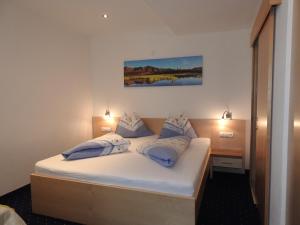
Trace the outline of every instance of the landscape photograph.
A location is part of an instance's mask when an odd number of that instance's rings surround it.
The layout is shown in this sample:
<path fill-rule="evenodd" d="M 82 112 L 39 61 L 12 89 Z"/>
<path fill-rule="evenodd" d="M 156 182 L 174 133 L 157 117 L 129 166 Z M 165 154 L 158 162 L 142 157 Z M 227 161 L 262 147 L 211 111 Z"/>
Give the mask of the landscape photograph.
<path fill-rule="evenodd" d="M 197 85 L 202 85 L 203 65 L 203 56 L 188 56 L 186 57 L 167 58 L 159 59 L 136 60 L 128 61 L 124 61 L 124 87 L 136 87 L 159 86 L 174 86 Z"/>

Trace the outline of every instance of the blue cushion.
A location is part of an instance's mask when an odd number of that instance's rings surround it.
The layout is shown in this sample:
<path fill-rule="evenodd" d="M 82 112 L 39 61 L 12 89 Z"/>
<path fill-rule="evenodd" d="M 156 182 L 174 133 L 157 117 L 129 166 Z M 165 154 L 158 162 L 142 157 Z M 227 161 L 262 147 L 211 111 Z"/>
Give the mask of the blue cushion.
<path fill-rule="evenodd" d="M 197 135 L 194 130 L 190 122 L 187 117 L 185 117 L 182 113 L 180 116 L 176 117 L 170 117 L 166 120 L 160 133 L 160 137 L 158 138 L 166 138 L 180 136 L 186 136 L 192 139 L 193 138 L 197 138 Z"/>
<path fill-rule="evenodd" d="M 148 151 L 148 157 L 161 165 L 166 167 L 170 167 L 174 166 L 177 160 L 178 156 L 177 152 L 173 149 L 168 147 L 154 147 Z"/>
<path fill-rule="evenodd" d="M 159 139 L 153 142 L 146 143 L 142 145 L 140 145 L 137 149 L 138 152 L 144 155 L 154 161 L 165 167 L 170 167 L 174 166 L 181 154 L 186 150 L 189 145 L 191 140 L 189 137 L 185 136 L 176 136 L 178 137 L 173 137 L 169 138 Z"/>
<path fill-rule="evenodd" d="M 101 156 L 113 154 L 117 153 L 121 153 L 127 151 L 130 144 L 130 141 L 127 140 L 123 138 L 119 135 L 112 133 L 110 133 L 103 136 L 87 141 L 76 146 L 62 153 L 63 157 L 67 160 L 74 160 L 88 158 Z"/>
<path fill-rule="evenodd" d="M 116 133 L 120 135 L 125 138 L 132 138 L 143 137 L 153 135 L 153 132 L 148 129 L 142 120 L 139 116 L 135 114 L 129 115 L 125 113 L 124 114 L 121 118 L 116 129 Z"/>

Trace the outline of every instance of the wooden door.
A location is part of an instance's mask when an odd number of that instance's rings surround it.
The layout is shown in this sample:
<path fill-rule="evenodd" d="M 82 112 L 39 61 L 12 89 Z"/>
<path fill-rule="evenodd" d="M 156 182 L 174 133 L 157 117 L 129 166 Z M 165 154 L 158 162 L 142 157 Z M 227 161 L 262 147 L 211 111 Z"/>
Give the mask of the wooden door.
<path fill-rule="evenodd" d="M 258 38 L 257 69 L 256 106 L 256 128 L 255 151 L 255 194 L 259 211 L 260 212 L 263 224 L 268 225 L 269 215 L 269 199 L 270 177 L 270 157 L 271 141 L 272 97 L 273 69 L 273 59 L 274 37 L 274 27 L 275 23 L 274 16 L 274 12 L 272 9 L 264 25 Z"/>

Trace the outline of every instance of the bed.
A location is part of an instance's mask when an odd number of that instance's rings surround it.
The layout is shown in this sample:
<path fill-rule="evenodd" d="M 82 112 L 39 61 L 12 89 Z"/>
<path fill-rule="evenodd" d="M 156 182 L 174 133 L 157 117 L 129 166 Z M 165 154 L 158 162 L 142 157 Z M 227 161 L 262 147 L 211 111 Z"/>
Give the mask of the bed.
<path fill-rule="evenodd" d="M 85 224 L 124 225 L 195 225 L 206 180 L 210 166 L 210 154 L 211 144 L 210 139 L 214 134 L 209 122 L 205 127 L 204 138 L 193 139 L 189 147 L 179 159 L 174 168 L 165 168 L 137 153 L 134 149 L 143 141 L 143 138 L 131 140 L 132 144 L 129 152 L 121 154 L 68 162 L 63 161 L 60 155 L 38 162 L 35 167 L 35 172 L 31 175 L 32 207 L 34 213 L 45 215 Z M 157 134 L 162 120 L 155 119 L 150 123 L 146 120 L 147 125 Z M 193 125 L 197 132 L 203 128 L 204 122 L 197 120 Z M 94 120 L 93 127 L 97 126 Z M 149 137 L 155 139 L 155 136 Z"/>
<path fill-rule="evenodd" d="M 157 139 L 157 136 L 151 136 L 147 137 L 130 139 L 131 143 L 129 151 L 125 153 L 85 159 L 83 160 L 65 161 L 61 154 L 38 162 L 35 164 L 35 173 L 37 174 L 81 181 L 97 184 L 111 185 L 129 188 L 133 188 L 161 193 L 192 197 L 199 179 L 203 165 L 208 157 L 210 143 L 210 139 L 206 138 L 197 138 L 192 140 L 189 147 L 186 151 L 179 159 L 174 168 L 166 168 L 138 153 L 136 150 L 139 144 Z"/>

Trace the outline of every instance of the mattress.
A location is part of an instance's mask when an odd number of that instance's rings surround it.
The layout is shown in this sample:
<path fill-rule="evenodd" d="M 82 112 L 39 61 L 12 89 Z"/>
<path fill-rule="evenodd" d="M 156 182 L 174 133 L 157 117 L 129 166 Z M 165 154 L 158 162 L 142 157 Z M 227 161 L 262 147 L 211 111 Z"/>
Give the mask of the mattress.
<path fill-rule="evenodd" d="M 130 139 L 131 143 L 129 151 L 124 153 L 105 156 L 72 161 L 65 161 L 63 157 L 59 155 L 37 162 L 35 166 L 35 173 L 58 178 L 64 178 L 76 180 L 97 184 L 111 185 L 157 192 L 185 196 L 193 196 L 196 187 L 200 178 L 201 171 L 205 162 L 206 157 L 209 153 L 210 139 L 206 138 L 196 138 L 191 141 L 188 149 L 181 155 L 174 167 L 170 168 L 166 168 L 149 159 L 141 154 L 137 153 L 136 148 L 145 141 L 154 140 L 158 137 L 154 136 Z"/>

